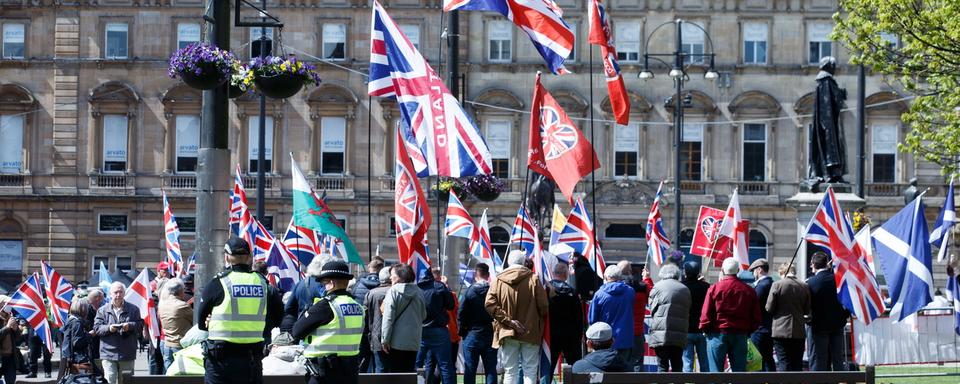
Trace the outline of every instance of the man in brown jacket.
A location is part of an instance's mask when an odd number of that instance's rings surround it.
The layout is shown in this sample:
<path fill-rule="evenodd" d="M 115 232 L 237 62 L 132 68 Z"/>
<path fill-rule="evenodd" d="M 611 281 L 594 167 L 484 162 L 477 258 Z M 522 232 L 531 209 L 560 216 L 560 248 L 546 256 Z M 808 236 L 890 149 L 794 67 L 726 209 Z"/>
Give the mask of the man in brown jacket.
<path fill-rule="evenodd" d="M 504 383 L 518 383 L 518 372 L 522 364 L 523 384 L 536 384 L 538 376 L 540 356 L 539 351 L 544 331 L 543 326 L 544 320 L 548 313 L 548 301 L 546 291 L 532 271 L 524 266 L 525 256 L 524 251 L 514 250 L 508 256 L 508 268 L 501 272 L 492 283 L 485 300 L 485 308 L 494 320 L 494 330 L 493 347 L 502 350 L 504 361 Z"/>
<path fill-rule="evenodd" d="M 783 278 L 772 285 L 765 307 L 773 318 L 771 335 L 773 339 L 775 353 L 779 358 L 777 365 L 777 371 L 802 371 L 802 360 L 805 344 L 805 316 L 809 316 L 811 302 L 809 289 L 805 283 L 797 279 L 793 267 L 785 264 L 780 267 L 778 272 Z"/>
<path fill-rule="evenodd" d="M 164 372 L 173 364 L 173 354 L 181 350 L 180 340 L 193 325 L 193 308 L 188 304 L 184 281 L 178 278 L 171 278 L 160 287 L 160 299 L 158 307 L 158 314 L 164 334 L 164 338 L 161 349 L 163 354 L 164 366 Z"/>

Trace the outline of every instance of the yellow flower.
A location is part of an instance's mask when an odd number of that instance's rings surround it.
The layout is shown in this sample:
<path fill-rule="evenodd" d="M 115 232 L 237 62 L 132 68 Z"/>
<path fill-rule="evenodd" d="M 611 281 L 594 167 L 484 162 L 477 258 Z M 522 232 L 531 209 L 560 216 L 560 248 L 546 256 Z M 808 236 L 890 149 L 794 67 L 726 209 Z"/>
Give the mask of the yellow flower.
<path fill-rule="evenodd" d="M 298 70 L 302 68 L 303 66 L 302 62 L 297 62 L 296 69 Z"/>
<path fill-rule="evenodd" d="M 279 65 L 281 71 L 286 71 L 287 67 L 286 62 L 281 64 L 280 63 L 280 67 Z"/>

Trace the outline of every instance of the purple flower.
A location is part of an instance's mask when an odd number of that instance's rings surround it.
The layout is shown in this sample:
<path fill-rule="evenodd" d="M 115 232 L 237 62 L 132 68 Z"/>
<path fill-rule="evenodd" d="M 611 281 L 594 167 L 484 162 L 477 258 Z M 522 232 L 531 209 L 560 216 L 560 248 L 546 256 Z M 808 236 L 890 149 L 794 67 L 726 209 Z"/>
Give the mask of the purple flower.
<path fill-rule="evenodd" d="M 192 72 L 197 75 L 203 74 L 204 70 L 213 67 L 220 74 L 221 78 L 228 78 L 232 73 L 232 63 L 237 59 L 231 52 L 223 50 L 218 47 L 205 43 L 194 43 L 178 50 L 171 55 L 168 68 L 168 75 L 172 78 L 176 78 L 182 73 Z"/>
<path fill-rule="evenodd" d="M 285 58 L 277 56 L 270 56 L 263 58 L 256 57 L 251 60 L 249 67 L 256 77 L 272 77 L 282 75 L 290 75 L 307 85 L 319 85 L 321 80 L 313 65 L 307 64 L 299 60 L 292 54 Z"/>

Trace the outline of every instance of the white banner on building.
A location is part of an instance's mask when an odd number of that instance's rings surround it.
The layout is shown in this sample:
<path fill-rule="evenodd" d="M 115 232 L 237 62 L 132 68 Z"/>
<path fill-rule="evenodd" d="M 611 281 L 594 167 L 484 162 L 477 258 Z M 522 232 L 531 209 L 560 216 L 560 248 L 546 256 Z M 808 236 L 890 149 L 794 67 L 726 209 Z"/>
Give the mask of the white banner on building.
<path fill-rule="evenodd" d="M 103 122 L 103 160 L 106 162 L 126 162 L 127 158 L 127 116 L 123 115 L 105 115 Z"/>
<path fill-rule="evenodd" d="M 24 121 L 23 116 L 0 116 L 0 148 L 0 174 L 17 174 L 21 172 L 22 168 L 23 124 Z"/>
<path fill-rule="evenodd" d="M 341 153 L 345 152 L 345 127 L 346 123 L 344 117 L 323 117 L 321 120 L 321 152 L 326 153 Z"/>
<path fill-rule="evenodd" d="M 0 240 L 0 271 L 22 271 L 22 260 L 23 244 L 21 240 Z"/>

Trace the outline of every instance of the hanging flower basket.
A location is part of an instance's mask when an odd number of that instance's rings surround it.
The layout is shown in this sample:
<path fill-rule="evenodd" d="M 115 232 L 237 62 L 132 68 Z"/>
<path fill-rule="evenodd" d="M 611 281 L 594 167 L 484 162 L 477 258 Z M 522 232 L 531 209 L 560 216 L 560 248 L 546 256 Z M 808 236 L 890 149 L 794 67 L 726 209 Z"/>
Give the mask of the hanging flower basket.
<path fill-rule="evenodd" d="M 231 64 L 231 68 L 232 70 L 229 83 L 228 92 L 228 96 L 230 99 L 239 97 L 248 92 L 254 85 L 253 81 L 254 79 L 253 72 L 239 60 L 234 60 Z"/>
<path fill-rule="evenodd" d="M 454 192 L 458 198 L 462 199 L 468 195 L 468 193 L 460 180 L 455 178 L 449 178 L 445 177 L 440 179 L 439 183 L 431 186 L 431 189 L 438 191 L 439 196 L 438 196 L 441 201 L 445 201 L 449 199 L 450 190 Z"/>
<path fill-rule="evenodd" d="M 222 84 L 232 75 L 232 64 L 236 59 L 232 53 L 206 43 L 194 43 L 176 51 L 169 59 L 168 74 L 171 78 L 179 78 L 190 87 L 201 90 L 208 90 L 213 89 Z"/>
<path fill-rule="evenodd" d="M 467 179 L 464 183 L 468 191 L 479 199 L 479 200 L 488 202 L 496 200 L 505 189 L 505 185 L 498 177 L 491 175 L 478 175 Z"/>
<path fill-rule="evenodd" d="M 314 70 L 314 66 L 299 61 L 294 55 L 290 55 L 286 58 L 275 56 L 270 56 L 263 58 L 256 58 L 251 61 L 250 70 L 253 74 L 253 81 L 256 85 L 258 91 L 269 97 L 277 99 L 289 98 L 301 90 L 303 86 L 308 84 L 319 85 L 321 80 Z"/>

